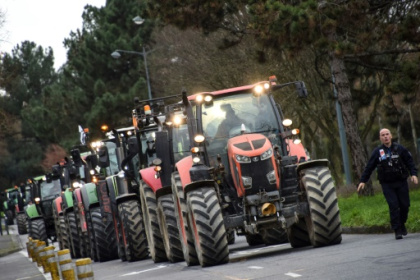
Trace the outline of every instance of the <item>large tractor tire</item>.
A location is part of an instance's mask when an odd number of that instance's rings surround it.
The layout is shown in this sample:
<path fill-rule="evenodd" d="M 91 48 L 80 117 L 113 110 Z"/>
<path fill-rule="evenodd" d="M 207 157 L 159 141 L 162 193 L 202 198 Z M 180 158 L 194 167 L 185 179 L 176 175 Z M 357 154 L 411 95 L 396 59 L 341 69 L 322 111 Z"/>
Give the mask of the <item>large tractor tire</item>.
<path fill-rule="evenodd" d="M 288 238 L 290 243 L 293 248 L 298 248 L 302 247 L 309 246 L 311 245 L 311 241 L 309 238 L 308 230 L 306 224 L 305 219 L 300 217 L 298 223 L 294 224 L 289 228 L 287 230 Z"/>
<path fill-rule="evenodd" d="M 7 225 L 14 225 L 14 219 L 12 210 L 6 210 L 5 214 L 7 219 Z"/>
<path fill-rule="evenodd" d="M 144 224 L 148 243 L 150 255 L 152 259 L 155 263 L 166 261 L 168 260 L 166 255 L 164 243 L 162 238 L 161 231 L 159 227 L 159 222 L 157 212 L 157 205 L 155 193 L 153 191 L 145 182 L 141 181 L 140 185 L 140 189 L 141 205 Z"/>
<path fill-rule="evenodd" d="M 261 233 L 262 239 L 265 245 L 271 245 L 288 243 L 289 241 L 288 242 L 287 232 L 283 229 L 280 227 L 272 228 L 261 230 Z"/>
<path fill-rule="evenodd" d="M 69 212 L 65 214 L 67 214 L 67 218 L 70 240 L 70 250 L 72 258 L 81 258 L 81 242 L 75 213 L 73 212 Z"/>
<path fill-rule="evenodd" d="M 233 245 L 235 242 L 235 230 L 233 229 L 228 229 L 227 231 L 227 235 L 228 243 L 229 245 Z"/>
<path fill-rule="evenodd" d="M 20 235 L 29 233 L 28 232 L 27 225 L 27 218 L 25 213 L 19 213 L 16 218 L 17 222 L 18 232 Z"/>
<path fill-rule="evenodd" d="M 101 210 L 99 207 L 91 209 L 93 234 L 95 239 L 94 241 L 94 245 L 96 252 L 98 261 L 102 262 L 117 259 L 118 257 L 118 245 L 115 232 L 114 223 L 112 219 L 105 219 L 105 222 L 102 218 Z"/>
<path fill-rule="evenodd" d="M 189 222 L 195 238 L 195 246 L 200 265 L 204 267 L 227 263 L 229 260 L 229 253 L 227 237 L 227 233 L 225 227 L 221 209 L 217 195 L 213 187 L 203 187 L 202 188 L 188 192 L 187 195 L 187 201 Z"/>
<path fill-rule="evenodd" d="M 40 219 L 30 220 L 29 223 L 29 237 L 30 237 L 34 240 L 36 240 L 45 241 L 45 242 L 48 247 L 48 239 L 45 222 L 44 221 L 42 218 L 38 218 Z"/>
<path fill-rule="evenodd" d="M 59 216 L 59 224 L 61 236 L 62 242 L 62 249 L 70 249 L 70 241 L 69 232 L 68 232 L 64 216 Z"/>
<path fill-rule="evenodd" d="M 263 239 L 261 235 L 259 234 L 246 234 L 246 240 L 249 246 L 255 246 L 265 244 Z"/>
<path fill-rule="evenodd" d="M 341 221 L 335 187 L 329 168 L 324 166 L 319 166 L 317 167 L 312 167 L 302 170 L 303 175 L 301 178 L 302 185 L 307 196 L 307 200 L 309 205 L 310 215 L 306 217 L 306 223 L 311 243 L 313 247 L 318 247 L 342 243 L 342 234 Z"/>
<path fill-rule="evenodd" d="M 90 211 L 86 213 L 86 221 L 88 229 L 88 234 L 90 246 L 90 258 L 96 262 L 98 261 L 97 253 L 95 244 L 95 240 L 93 227 L 92 220 L 91 212 Z"/>
<path fill-rule="evenodd" d="M 177 225 L 180 236 L 181 244 L 185 261 L 188 266 L 198 265 L 199 263 L 195 247 L 193 235 L 188 223 L 187 205 L 184 196 L 183 188 L 181 182 L 180 177 L 178 172 L 174 172 L 171 177 L 171 182 L 175 211 L 175 216 L 177 221 Z"/>
<path fill-rule="evenodd" d="M 177 225 L 177 221 L 175 215 L 175 211 L 173 199 L 172 194 L 167 194 L 160 197 L 158 203 L 158 214 L 161 233 L 163 240 L 167 258 L 171 263 L 183 261 L 184 259 L 182 247 L 180 239 L 179 231 Z"/>
<path fill-rule="evenodd" d="M 145 259 L 149 256 L 147 240 L 141 212 L 139 202 L 135 200 L 128 200 L 130 201 L 125 201 L 119 204 L 118 207 L 119 216 L 122 224 L 123 237 L 123 241 L 125 252 L 126 260 L 130 262 Z"/>

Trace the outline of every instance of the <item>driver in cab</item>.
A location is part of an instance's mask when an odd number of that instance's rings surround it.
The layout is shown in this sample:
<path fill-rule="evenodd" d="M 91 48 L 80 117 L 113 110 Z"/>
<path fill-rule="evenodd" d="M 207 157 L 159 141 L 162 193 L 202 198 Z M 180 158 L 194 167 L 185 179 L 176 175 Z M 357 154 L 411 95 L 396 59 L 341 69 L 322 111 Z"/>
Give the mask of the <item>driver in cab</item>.
<path fill-rule="evenodd" d="M 221 123 L 219 126 L 215 135 L 215 138 L 225 138 L 229 137 L 229 134 L 230 130 L 236 127 L 240 127 L 243 124 L 247 124 L 244 120 L 238 117 L 235 113 L 230 104 L 222 104 L 220 109 L 226 113 L 225 118 Z"/>

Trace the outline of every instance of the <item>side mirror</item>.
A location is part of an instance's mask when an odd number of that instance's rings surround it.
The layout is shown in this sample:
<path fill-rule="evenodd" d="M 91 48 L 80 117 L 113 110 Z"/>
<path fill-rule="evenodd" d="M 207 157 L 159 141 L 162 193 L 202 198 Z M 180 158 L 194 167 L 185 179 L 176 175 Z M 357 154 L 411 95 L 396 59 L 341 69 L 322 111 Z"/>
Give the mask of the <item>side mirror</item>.
<path fill-rule="evenodd" d="M 110 163 L 108 149 L 106 146 L 102 146 L 99 148 L 98 155 L 98 163 L 97 165 L 102 168 L 106 168 L 110 166 Z"/>
<path fill-rule="evenodd" d="M 296 87 L 296 89 L 297 93 L 300 98 L 306 98 L 308 95 L 308 93 L 304 82 L 302 81 L 295 83 Z"/>

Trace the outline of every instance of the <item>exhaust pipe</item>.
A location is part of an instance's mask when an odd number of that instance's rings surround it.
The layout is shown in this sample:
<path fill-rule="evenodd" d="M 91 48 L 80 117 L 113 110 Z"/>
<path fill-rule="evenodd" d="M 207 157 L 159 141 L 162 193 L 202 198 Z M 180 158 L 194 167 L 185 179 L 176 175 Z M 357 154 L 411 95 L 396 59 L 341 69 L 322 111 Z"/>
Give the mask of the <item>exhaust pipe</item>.
<path fill-rule="evenodd" d="M 262 207 L 261 208 L 261 209 L 263 216 L 267 216 L 272 215 L 276 213 L 276 208 L 274 204 L 270 203 L 264 203 Z"/>

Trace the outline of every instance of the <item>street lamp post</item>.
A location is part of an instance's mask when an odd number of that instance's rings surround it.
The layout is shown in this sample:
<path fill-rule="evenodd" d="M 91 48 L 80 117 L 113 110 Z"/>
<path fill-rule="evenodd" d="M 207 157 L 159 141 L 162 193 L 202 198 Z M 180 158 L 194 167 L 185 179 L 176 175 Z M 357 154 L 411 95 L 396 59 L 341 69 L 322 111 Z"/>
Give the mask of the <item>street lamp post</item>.
<path fill-rule="evenodd" d="M 147 56 L 150 52 L 154 51 L 152 50 L 146 51 L 144 46 L 142 46 L 142 52 L 130 51 L 126 50 L 122 50 L 118 49 L 114 51 L 111 55 L 113 58 L 117 58 L 116 59 L 121 57 L 121 54 L 119 53 L 125 53 L 139 55 L 143 56 L 145 68 L 147 85 L 148 89 L 148 98 L 151 99 L 152 99 L 151 87 L 150 82 L 148 67 L 147 60 Z"/>

